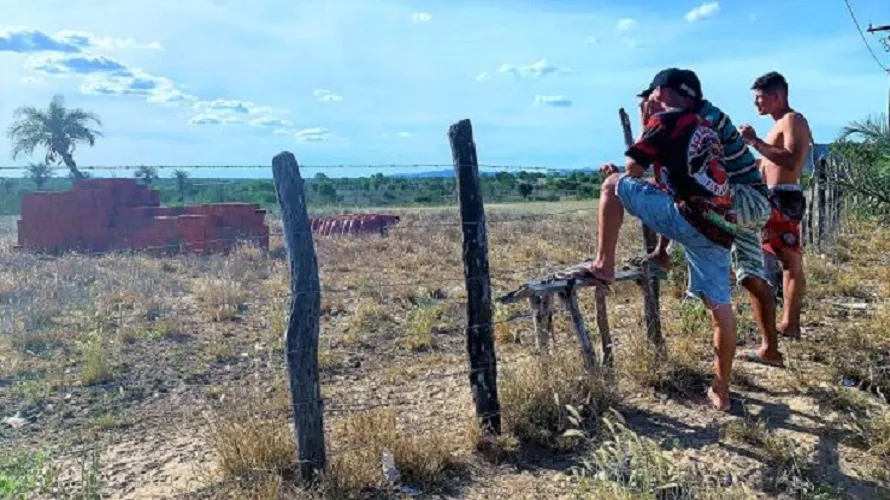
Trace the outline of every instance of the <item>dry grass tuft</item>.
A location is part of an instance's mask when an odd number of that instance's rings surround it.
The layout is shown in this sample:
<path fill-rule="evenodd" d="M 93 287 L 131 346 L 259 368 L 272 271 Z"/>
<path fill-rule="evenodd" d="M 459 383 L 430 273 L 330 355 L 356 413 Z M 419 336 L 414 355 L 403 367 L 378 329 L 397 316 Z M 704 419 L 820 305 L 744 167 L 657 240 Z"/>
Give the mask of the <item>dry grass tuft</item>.
<path fill-rule="evenodd" d="M 626 426 L 620 414 L 614 412 L 604 417 L 604 436 L 590 457 L 583 460 L 574 470 L 579 483 L 574 494 L 581 498 L 616 500 L 687 500 L 698 499 L 721 500 L 755 498 L 744 486 L 734 485 L 730 487 L 708 485 L 705 480 L 674 461 L 657 441 L 639 434 Z"/>
<path fill-rule="evenodd" d="M 196 280 L 193 289 L 193 294 L 201 305 L 203 315 L 207 320 L 216 321 L 225 321 L 235 319 L 245 311 L 247 294 L 244 288 L 240 282 L 230 278 L 219 278 L 203 277 Z"/>
<path fill-rule="evenodd" d="M 90 385 L 102 383 L 111 380 L 114 376 L 108 353 L 108 342 L 103 333 L 102 328 L 98 328 L 90 333 L 87 339 L 83 344 L 82 351 L 81 381 L 85 385 Z"/>
<path fill-rule="evenodd" d="M 411 351 L 424 351 L 429 350 L 435 347 L 434 332 L 440 321 L 444 310 L 443 306 L 439 305 L 426 305 L 428 306 L 418 307 L 409 311 L 405 333 L 404 344 L 405 348 Z"/>
<path fill-rule="evenodd" d="M 399 476 L 398 482 L 426 489 L 438 485 L 448 477 L 448 473 L 460 464 L 461 454 L 469 451 L 472 446 L 471 439 L 473 435 L 470 424 L 450 434 L 446 432 L 418 435 L 407 429 L 402 429 L 397 425 L 395 410 L 381 410 L 357 414 L 347 419 L 335 428 L 331 434 L 331 440 L 335 445 L 336 452 L 332 457 L 324 482 L 324 489 L 329 496 L 342 497 L 349 493 L 370 489 L 384 490 L 393 486 L 383 472 L 383 465 L 390 456 Z"/>
<path fill-rule="evenodd" d="M 521 441 L 562 450 L 572 448 L 579 443 L 578 436 L 573 433 L 566 435 L 566 431 L 580 427 L 585 430 L 593 429 L 600 414 L 617 402 L 618 396 L 611 385 L 602 374 L 592 375 L 586 372 L 580 354 L 574 350 L 569 353 L 563 352 L 550 356 L 531 357 L 500 367 L 498 390 L 506 429 Z"/>
<path fill-rule="evenodd" d="M 819 483 L 808 453 L 800 444 L 789 438 L 780 435 L 770 429 L 766 420 L 747 413 L 743 419 L 730 422 L 721 429 L 721 439 L 743 443 L 760 452 L 767 467 L 764 473 L 764 490 L 774 493 L 789 493 L 797 498 L 824 499 L 834 498 L 834 493 L 831 488 Z"/>
<path fill-rule="evenodd" d="M 217 465 L 226 476 L 238 478 L 260 476 L 267 474 L 288 474 L 295 465 L 296 448 L 292 431 L 289 425 L 283 421 L 260 416 L 261 413 L 251 414 L 245 410 L 231 413 L 216 411 L 207 418 L 208 430 L 208 443 L 217 456 Z"/>

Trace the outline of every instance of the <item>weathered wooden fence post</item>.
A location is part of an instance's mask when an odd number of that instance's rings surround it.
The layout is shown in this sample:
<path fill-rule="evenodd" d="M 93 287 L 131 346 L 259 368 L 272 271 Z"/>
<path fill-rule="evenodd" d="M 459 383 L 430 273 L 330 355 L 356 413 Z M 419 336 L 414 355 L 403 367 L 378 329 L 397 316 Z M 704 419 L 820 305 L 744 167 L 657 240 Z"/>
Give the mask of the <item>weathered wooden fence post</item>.
<path fill-rule="evenodd" d="M 465 119 L 451 125 L 448 132 L 456 177 L 463 237 L 463 255 L 465 282 L 467 293 L 467 347 L 470 365 L 470 383 L 478 420 L 484 432 L 500 435 L 501 430 L 500 407 L 496 381 L 497 377 L 496 356 L 493 339 L 492 304 L 488 254 L 487 226 L 479 177 L 477 154 L 470 120 Z"/>
<path fill-rule="evenodd" d="M 827 228 L 826 199 L 826 166 L 824 161 L 817 161 L 813 162 L 815 170 L 814 177 L 816 180 L 816 191 L 817 219 L 818 223 L 816 236 L 817 240 L 817 249 L 822 252 L 825 239 L 825 232 Z"/>
<path fill-rule="evenodd" d="M 644 300 L 644 314 L 648 339 L 658 350 L 663 355 L 664 343 L 660 321 L 660 287 L 658 277 L 652 276 L 647 265 L 642 265 L 643 283 L 642 287 Z M 632 146 L 635 142 L 633 136 L 629 117 L 624 108 L 620 108 L 619 113 L 623 130 L 626 147 Z M 644 250 L 647 255 L 655 250 L 657 243 L 657 234 L 648 227 L 643 225 Z"/>
<path fill-rule="evenodd" d="M 308 481 L 326 469 L 326 455 L 323 418 L 323 408 L 318 371 L 318 351 L 320 304 L 321 298 L 317 263 L 304 191 L 304 185 L 295 156 L 289 152 L 281 152 L 273 158 L 272 165 L 275 187 L 282 218 L 284 235 L 289 257 L 292 300 L 285 336 L 285 345 L 297 445 L 302 478 Z"/>

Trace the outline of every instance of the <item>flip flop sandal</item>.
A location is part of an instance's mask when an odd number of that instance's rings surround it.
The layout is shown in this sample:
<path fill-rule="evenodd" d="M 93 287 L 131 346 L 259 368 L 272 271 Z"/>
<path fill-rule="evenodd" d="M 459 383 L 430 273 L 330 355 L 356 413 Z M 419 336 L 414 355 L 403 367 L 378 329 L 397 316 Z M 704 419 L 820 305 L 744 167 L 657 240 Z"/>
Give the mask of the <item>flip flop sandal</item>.
<path fill-rule="evenodd" d="M 651 275 L 659 279 L 667 279 L 668 275 L 667 271 L 646 256 L 637 256 L 628 260 L 628 263 L 632 266 L 641 268 L 646 265 Z"/>
<path fill-rule="evenodd" d="M 745 360 L 754 363 L 780 368 L 785 368 L 784 360 L 780 361 L 773 361 L 767 360 L 758 355 L 755 349 L 749 349 L 746 353 L 744 357 Z"/>
<path fill-rule="evenodd" d="M 554 278 L 560 280 L 567 280 L 574 279 L 588 284 L 592 283 L 596 286 L 604 287 L 608 289 L 611 285 L 601 278 L 597 276 L 586 266 L 579 266 L 554 273 Z"/>

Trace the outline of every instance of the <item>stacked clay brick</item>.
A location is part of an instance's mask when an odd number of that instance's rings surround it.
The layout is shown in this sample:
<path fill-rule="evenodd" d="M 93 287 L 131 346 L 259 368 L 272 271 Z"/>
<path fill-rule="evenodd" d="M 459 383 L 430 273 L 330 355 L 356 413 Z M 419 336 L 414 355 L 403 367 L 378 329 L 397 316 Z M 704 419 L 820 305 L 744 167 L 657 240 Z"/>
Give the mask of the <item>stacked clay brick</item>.
<path fill-rule="evenodd" d="M 311 226 L 312 232 L 322 235 L 349 235 L 372 234 L 385 234 L 388 228 L 398 223 L 400 219 L 398 216 L 378 214 L 344 214 L 340 215 L 311 219 Z"/>
<path fill-rule="evenodd" d="M 175 207 L 160 207 L 160 192 L 140 184 L 134 179 L 90 179 L 77 182 L 71 191 L 27 193 L 22 200 L 21 218 L 18 222 L 18 245 L 23 249 L 56 254 L 71 251 L 98 253 L 123 250 L 143 250 L 155 253 L 174 253 L 183 251 L 209 253 L 227 250 L 241 241 L 250 240 L 267 250 L 269 245 L 269 229 L 265 222 L 265 210 L 261 210 L 257 204 L 245 203 L 225 203 Z"/>

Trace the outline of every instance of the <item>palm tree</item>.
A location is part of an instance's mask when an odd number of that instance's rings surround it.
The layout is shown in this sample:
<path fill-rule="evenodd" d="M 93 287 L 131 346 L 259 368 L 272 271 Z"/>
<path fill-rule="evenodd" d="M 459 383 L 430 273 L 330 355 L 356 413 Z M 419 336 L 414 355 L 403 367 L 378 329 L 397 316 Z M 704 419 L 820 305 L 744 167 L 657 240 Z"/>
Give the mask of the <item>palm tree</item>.
<path fill-rule="evenodd" d="M 188 182 L 189 174 L 185 171 L 180 169 L 174 170 L 174 176 L 176 180 L 180 196 L 180 202 L 183 203 L 185 202 L 186 193 L 188 188 Z"/>
<path fill-rule="evenodd" d="M 93 147 L 97 138 L 102 136 L 101 131 L 90 127 L 91 121 L 98 126 L 102 125 L 100 118 L 93 113 L 80 108 L 70 109 L 65 108 L 63 95 L 55 95 L 46 110 L 41 110 L 31 106 L 21 107 L 15 110 L 14 115 L 15 122 L 10 126 L 7 133 L 13 144 L 12 157 L 14 160 L 21 154 L 31 155 L 38 146 L 46 150 L 45 164 L 65 164 L 70 170 L 73 178 L 77 180 L 84 178 L 72 157 L 78 143 L 86 143 Z"/>
<path fill-rule="evenodd" d="M 156 167 L 146 166 L 140 166 L 137 170 L 134 175 L 137 179 L 141 180 L 146 186 L 150 186 L 154 180 L 158 178 L 158 173 Z"/>
<path fill-rule="evenodd" d="M 834 143 L 834 149 L 844 159 L 837 177 L 834 181 L 857 194 L 869 209 L 879 209 L 882 213 L 890 212 L 890 124 L 886 115 L 877 114 L 860 121 L 854 121 L 842 129 L 839 139 Z M 850 141 L 854 137 L 860 138 L 861 142 Z"/>
<path fill-rule="evenodd" d="M 869 117 L 861 121 L 854 121 L 843 128 L 840 135 L 840 139 L 846 140 L 856 136 L 860 137 L 864 143 L 872 145 L 889 157 L 890 155 L 890 122 L 887 115 L 881 114 L 877 114 Z"/>
<path fill-rule="evenodd" d="M 29 176 L 35 184 L 36 188 L 40 190 L 52 175 L 52 169 L 44 163 L 35 164 L 31 163 L 27 168 Z"/>

